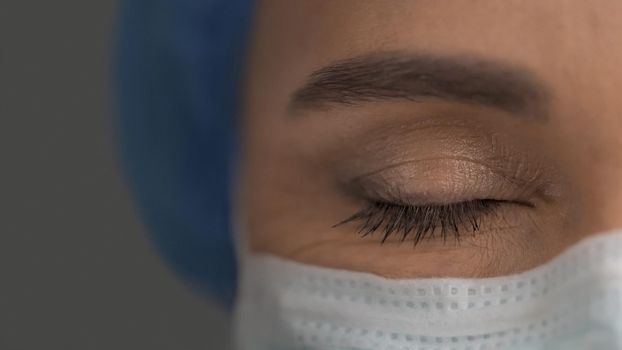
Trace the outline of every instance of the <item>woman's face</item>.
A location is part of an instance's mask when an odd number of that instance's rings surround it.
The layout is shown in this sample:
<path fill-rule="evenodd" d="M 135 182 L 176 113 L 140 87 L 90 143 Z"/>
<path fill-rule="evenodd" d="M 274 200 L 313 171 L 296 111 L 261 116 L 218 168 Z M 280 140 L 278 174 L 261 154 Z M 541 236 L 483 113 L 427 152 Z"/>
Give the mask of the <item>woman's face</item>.
<path fill-rule="evenodd" d="M 511 274 L 542 264 L 590 233 L 622 226 L 622 40 L 622 2 L 614 0 L 583 1 L 579 0 L 325 1 L 289 1 L 269 0 L 261 2 L 257 16 L 246 91 L 242 206 L 249 248 L 310 264 L 368 272 L 390 277 L 409 278 L 438 276 L 479 277 Z"/>

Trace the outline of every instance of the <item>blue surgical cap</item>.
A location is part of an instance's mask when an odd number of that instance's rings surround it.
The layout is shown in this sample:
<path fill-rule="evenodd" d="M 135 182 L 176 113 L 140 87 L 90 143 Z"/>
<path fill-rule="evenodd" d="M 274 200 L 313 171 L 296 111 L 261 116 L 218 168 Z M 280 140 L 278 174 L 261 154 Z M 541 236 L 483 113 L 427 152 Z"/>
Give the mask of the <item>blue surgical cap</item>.
<path fill-rule="evenodd" d="M 252 8 L 252 0 L 127 0 L 122 3 L 116 66 L 118 82 L 118 103 L 120 111 L 117 126 L 117 134 L 124 173 L 136 200 L 137 207 L 157 248 L 179 275 L 196 290 L 231 306 L 235 293 L 236 263 L 230 231 L 230 199 L 231 173 L 236 143 L 236 121 L 240 81 Z"/>

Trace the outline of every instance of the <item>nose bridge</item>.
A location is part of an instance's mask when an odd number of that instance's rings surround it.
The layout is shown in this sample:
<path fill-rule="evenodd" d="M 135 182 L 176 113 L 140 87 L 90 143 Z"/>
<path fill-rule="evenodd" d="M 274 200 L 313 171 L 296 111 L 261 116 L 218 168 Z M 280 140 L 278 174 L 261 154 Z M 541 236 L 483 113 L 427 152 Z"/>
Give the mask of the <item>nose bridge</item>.
<path fill-rule="evenodd" d="M 594 226 L 593 230 L 599 231 L 622 227 L 622 146 L 618 139 L 614 139 L 614 135 L 605 134 L 600 139 L 596 138 L 586 141 L 593 143 L 585 146 L 584 160 L 581 164 L 581 195 L 586 211 L 590 213 Z M 619 128 L 615 131 L 611 128 L 612 132 L 622 132 Z"/>
<path fill-rule="evenodd" d="M 622 228 L 622 128 L 619 113 L 603 117 L 603 125 L 598 126 L 603 129 L 601 139 L 594 140 L 594 150 L 585 156 L 592 157 L 587 159 L 585 170 L 586 195 L 589 199 L 588 203 L 593 203 L 593 209 L 594 217 L 600 229 Z"/>
<path fill-rule="evenodd" d="M 583 21 L 576 21 L 573 31 L 575 40 L 564 40 L 555 56 L 562 63 L 551 66 L 548 72 L 551 76 L 553 82 L 555 112 L 551 119 L 552 130 L 550 137 L 558 147 L 558 153 L 564 160 L 563 171 L 572 184 L 569 190 L 576 199 L 576 215 L 582 224 L 582 230 L 593 232 L 622 227 L 622 69 L 619 64 L 622 60 L 622 41 L 617 38 L 622 31 L 619 21 L 613 21 L 602 13 L 597 13 L 586 10 Z"/>
<path fill-rule="evenodd" d="M 618 96 L 618 91 L 622 92 L 622 78 L 616 75 L 599 79 L 611 79 L 607 84 L 602 81 L 582 85 L 569 90 L 568 101 L 565 108 L 560 111 L 561 115 L 554 123 L 559 134 L 552 135 L 553 141 L 558 146 L 557 151 L 564 160 L 563 170 L 571 185 L 569 189 L 576 201 L 576 214 L 585 227 L 586 232 L 596 232 L 622 227 L 622 96 Z M 613 87 L 618 85 L 619 89 Z"/>

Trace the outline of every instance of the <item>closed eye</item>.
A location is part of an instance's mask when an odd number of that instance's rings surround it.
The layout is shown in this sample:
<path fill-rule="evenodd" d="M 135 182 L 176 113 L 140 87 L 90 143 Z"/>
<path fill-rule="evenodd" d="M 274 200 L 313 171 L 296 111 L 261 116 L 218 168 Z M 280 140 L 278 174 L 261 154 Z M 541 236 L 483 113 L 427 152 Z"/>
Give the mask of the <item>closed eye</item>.
<path fill-rule="evenodd" d="M 450 237 L 459 242 L 462 235 L 466 233 L 473 233 L 479 231 L 482 218 L 495 213 L 500 206 L 511 203 L 532 206 L 528 203 L 517 203 L 508 201 L 491 199 L 477 199 L 466 201 L 444 204 L 435 204 L 415 206 L 377 201 L 370 201 L 360 210 L 351 216 L 335 225 L 335 227 L 350 223 L 359 223 L 358 233 L 363 237 L 372 235 L 377 232 L 382 232 L 382 243 L 392 236 L 396 236 L 402 241 L 410 238 L 415 245 L 426 239 L 441 239 L 445 241 Z"/>

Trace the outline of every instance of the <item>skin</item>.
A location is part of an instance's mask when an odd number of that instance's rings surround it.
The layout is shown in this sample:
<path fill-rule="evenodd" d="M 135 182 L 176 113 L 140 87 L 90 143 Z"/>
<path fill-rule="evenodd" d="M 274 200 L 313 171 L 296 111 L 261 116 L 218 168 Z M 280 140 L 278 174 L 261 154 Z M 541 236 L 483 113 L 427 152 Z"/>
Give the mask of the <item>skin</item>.
<path fill-rule="evenodd" d="M 245 227 L 247 249 L 315 265 L 366 272 L 397 278 L 438 277 L 478 277 L 502 275 L 528 270 L 549 260 L 588 235 L 622 226 L 622 98 L 618 97 L 622 87 L 622 20 L 622 3 L 616 0 L 478 1 L 301 1 L 267 0 L 258 3 L 245 92 L 244 141 L 239 212 Z M 291 111 L 292 96 L 309 82 L 311 73 L 339 61 L 379 52 L 472 58 L 514 67 L 533 75 L 549 94 L 545 118 L 535 120 L 522 110 L 515 115 L 491 106 L 436 98 L 416 100 L 390 99 Z M 415 245 L 411 239 L 391 236 L 381 245 L 382 231 L 362 238 L 357 232 L 362 223 L 352 222 L 333 227 L 375 199 L 392 201 L 397 195 L 411 204 L 449 203 L 482 198 L 502 198 L 493 215 L 481 215 L 477 232 L 462 227 L 459 243 L 452 236 L 445 240 L 438 234 Z"/>

